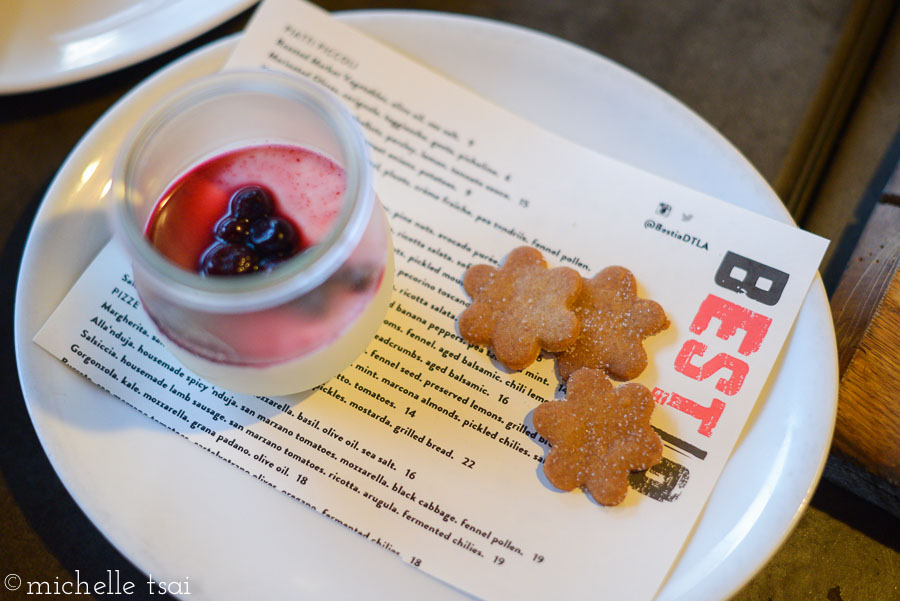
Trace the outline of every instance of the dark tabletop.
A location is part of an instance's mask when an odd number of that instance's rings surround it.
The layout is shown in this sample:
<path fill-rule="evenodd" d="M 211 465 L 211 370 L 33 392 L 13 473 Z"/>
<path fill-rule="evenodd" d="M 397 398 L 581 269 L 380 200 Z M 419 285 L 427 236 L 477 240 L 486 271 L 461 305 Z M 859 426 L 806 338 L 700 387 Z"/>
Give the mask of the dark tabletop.
<path fill-rule="evenodd" d="M 411 8 L 471 14 L 519 24 L 564 38 L 609 57 L 662 87 L 720 130 L 783 195 L 792 189 L 791 169 L 802 155 L 805 126 L 834 70 L 835 59 L 860 2 L 851 0 L 696 0 L 689 2 L 586 0 L 518 0 L 370 2 L 320 1 L 326 9 Z M 107 570 L 119 570 L 123 580 L 147 580 L 114 549 L 75 504 L 49 464 L 28 418 L 14 364 L 12 319 L 6 319 L 2 330 L 5 360 L 0 421 L 0 578 L 16 573 L 24 580 L 72 581 L 77 570 L 84 581 L 105 580 Z M 900 599 L 899 511 L 848 489 L 845 473 L 855 470 L 839 457 L 832 457 L 825 475 L 798 526 L 769 564 L 734 599 L 742 601 L 820 600 L 841 601 Z M 102 77 L 50 90 L 0 97 L 0 266 L 2 311 L 12 317 L 18 266 L 32 219 L 53 176 L 88 128 L 119 98 L 152 73 L 191 50 L 243 28 L 247 12 L 195 40 L 148 61 Z M 855 165 L 842 172 L 862 197 L 889 136 L 899 125 L 865 104 L 879 101 L 856 97 L 850 109 L 862 110 L 876 144 L 866 150 L 871 168 Z M 835 240 L 844 236 L 854 208 L 825 198 L 794 213 L 801 225 Z M 833 279 L 841 275 L 840 257 L 829 257 L 823 268 Z M 12 594 L 0 586 L 0 599 L 27 599 L 22 592 Z M 895 14 L 887 35 L 898 38 Z M 894 44 L 879 42 L 875 54 Z"/>

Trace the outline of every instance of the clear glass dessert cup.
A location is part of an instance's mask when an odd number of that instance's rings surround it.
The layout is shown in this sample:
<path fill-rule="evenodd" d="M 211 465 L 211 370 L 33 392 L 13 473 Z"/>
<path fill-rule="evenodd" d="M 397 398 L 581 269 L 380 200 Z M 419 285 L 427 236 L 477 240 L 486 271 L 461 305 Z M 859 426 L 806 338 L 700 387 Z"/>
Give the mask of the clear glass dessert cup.
<path fill-rule="evenodd" d="M 223 72 L 195 82 L 167 97 L 138 123 L 118 155 L 114 170 L 110 212 L 113 234 L 131 258 L 135 285 L 144 309 L 162 334 L 166 346 L 186 367 L 213 384 L 230 391 L 269 396 L 305 391 L 333 378 L 363 352 L 383 320 L 393 286 L 393 253 L 387 219 L 372 187 L 372 175 L 365 138 L 351 113 L 327 90 L 304 79 L 260 70 Z M 206 276 L 171 262 L 147 237 L 148 224 L 170 187 L 208 161 L 224 154 L 260 147 L 301 148 L 331 160 L 343 169 L 344 189 L 315 243 L 281 262 L 275 269 L 234 276 Z M 303 185 L 289 160 L 278 167 L 297 189 Z M 304 230 L 304 215 L 282 210 Z M 271 185 L 249 172 L 247 184 Z M 287 204 L 300 207 L 303 203 L 294 199 Z"/>

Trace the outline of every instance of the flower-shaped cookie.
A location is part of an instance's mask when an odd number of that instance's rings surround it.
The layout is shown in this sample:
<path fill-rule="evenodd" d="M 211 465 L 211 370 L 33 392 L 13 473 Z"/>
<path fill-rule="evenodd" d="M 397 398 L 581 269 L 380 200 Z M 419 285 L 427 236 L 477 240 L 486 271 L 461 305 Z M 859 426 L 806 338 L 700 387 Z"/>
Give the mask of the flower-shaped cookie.
<path fill-rule="evenodd" d="M 580 332 L 580 323 L 572 309 L 582 285 L 582 278 L 575 270 L 565 267 L 549 268 L 538 250 L 528 247 L 519 247 L 511 252 L 499 269 L 485 264 L 474 265 L 467 270 L 463 278 L 463 287 L 474 301 L 461 315 L 459 321 L 460 335 L 471 344 L 491 346 L 498 360 L 508 368 L 516 370 L 525 368 L 535 360 L 542 349 L 554 352 L 563 351 L 574 342 Z"/>
<path fill-rule="evenodd" d="M 644 338 L 657 333 L 668 327 L 668 320 L 661 306 L 653 301 L 638 298 L 636 293 L 637 285 L 633 274 L 625 267 L 608 267 L 585 282 L 575 306 L 576 313 L 582 322 L 582 332 L 575 344 L 557 357 L 560 377 L 565 380 L 580 367 L 590 367 L 602 371 L 614 379 L 624 381 L 637 377 L 647 367 L 647 355 L 642 344 Z"/>
<path fill-rule="evenodd" d="M 536 430 L 553 445 L 544 462 L 544 473 L 552 485 L 567 492 L 581 486 L 601 505 L 616 505 L 624 499 L 627 491 L 629 472 L 651 468 L 662 456 L 662 441 L 649 424 L 654 405 L 651 392 L 641 384 L 631 383 L 615 388 L 605 375 L 594 369 L 582 368 L 572 374 L 567 383 L 567 400 L 546 402 L 538 406 L 533 413 L 533 422 Z"/>

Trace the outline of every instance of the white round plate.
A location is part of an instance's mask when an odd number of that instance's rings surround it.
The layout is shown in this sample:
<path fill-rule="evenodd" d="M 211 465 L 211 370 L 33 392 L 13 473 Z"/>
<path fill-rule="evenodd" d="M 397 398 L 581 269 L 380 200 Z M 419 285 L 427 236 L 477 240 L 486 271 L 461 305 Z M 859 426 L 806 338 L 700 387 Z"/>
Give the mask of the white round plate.
<path fill-rule="evenodd" d="M 0 94 L 18 93 L 52 87 L 86 79 L 125 67 L 168 50 L 199 35 L 250 7 L 258 0 L 1 0 L 0 10 Z"/>
<path fill-rule="evenodd" d="M 196 449 L 74 374 L 30 340 L 109 236 L 99 199 L 123 132 L 148 105 L 175 86 L 219 68 L 236 40 L 232 38 L 195 52 L 152 77 L 120 101 L 86 135 L 67 160 L 48 191 L 27 242 L 18 286 L 15 320 L 16 351 L 25 400 L 37 432 L 54 468 L 80 506 L 117 548 L 155 579 L 190 582 L 190 601 L 244 601 L 248 599 L 323 599 L 460 600 L 468 596 L 427 576 L 283 495 L 278 495 L 219 460 Z M 786 210 L 752 166 L 713 129 L 680 104 L 638 76 L 584 49 L 536 32 L 480 19 L 431 13 L 367 11 L 337 15 L 341 19 L 402 50 L 487 97 L 575 141 L 782 221 L 791 222 Z M 693 534 L 657 599 L 661 601 L 726 600 L 764 564 L 794 525 L 819 478 L 830 441 L 836 407 L 837 367 L 833 327 L 823 285 L 816 279 L 778 365 Z"/>

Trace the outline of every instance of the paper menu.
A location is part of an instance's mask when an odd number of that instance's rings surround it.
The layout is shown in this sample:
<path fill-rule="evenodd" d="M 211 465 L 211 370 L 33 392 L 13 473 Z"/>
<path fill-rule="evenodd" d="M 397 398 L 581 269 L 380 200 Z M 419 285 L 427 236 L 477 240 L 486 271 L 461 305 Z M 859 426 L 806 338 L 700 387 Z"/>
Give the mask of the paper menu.
<path fill-rule="evenodd" d="M 575 147 L 456 87 L 299 1 L 263 2 L 231 62 L 303 72 L 334 89 L 354 108 L 368 135 L 378 172 L 378 192 L 390 215 L 397 252 L 396 292 L 384 327 L 360 361 L 316 393 L 288 399 L 242 398 L 195 381 L 162 348 L 134 301 L 126 262 L 115 247 L 106 248 L 38 336 L 40 343 L 116 395 L 223 458 L 451 584 L 486 599 L 533 598 L 570 594 L 590 598 L 597 589 L 614 598 L 650 599 L 664 577 L 702 507 L 769 372 L 821 257 L 824 242 Z M 546 449 L 530 426 L 529 414 L 539 401 L 555 395 L 556 378 L 549 360 L 516 375 L 496 369 L 482 349 L 468 349 L 455 335 L 454 321 L 466 301 L 458 280 L 468 263 L 497 261 L 520 242 L 541 246 L 551 262 L 575 266 L 587 276 L 608 264 L 625 264 L 637 274 L 642 294 L 665 306 L 673 326 L 647 343 L 652 363 L 640 380 L 655 389 L 659 406 L 654 420 L 669 444 L 662 467 L 634 480 L 637 489 L 621 507 L 599 509 L 582 494 L 553 492 L 542 481 L 538 464 Z"/>

